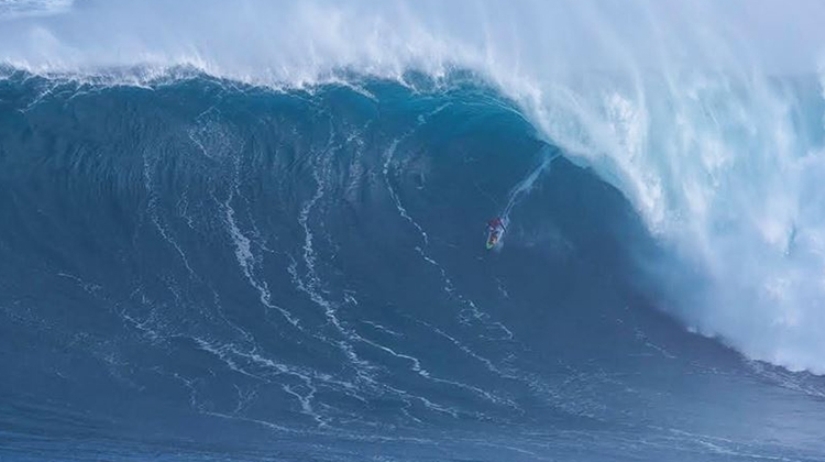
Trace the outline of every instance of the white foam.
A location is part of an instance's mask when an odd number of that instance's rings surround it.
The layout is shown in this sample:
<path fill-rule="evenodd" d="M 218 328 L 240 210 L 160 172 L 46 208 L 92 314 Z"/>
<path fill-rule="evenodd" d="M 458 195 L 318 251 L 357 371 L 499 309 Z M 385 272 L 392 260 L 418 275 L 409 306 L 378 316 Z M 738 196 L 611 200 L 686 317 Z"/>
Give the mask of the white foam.
<path fill-rule="evenodd" d="M 196 277 L 196 274 L 190 264 L 187 256 L 177 241 L 173 236 L 164 223 L 157 209 L 158 196 L 155 190 L 154 177 L 154 171 L 156 167 L 157 158 L 150 159 L 151 154 L 147 148 L 143 155 L 144 164 L 143 167 L 144 187 L 148 196 L 147 211 L 153 224 L 163 239 L 174 248 L 191 277 Z"/>
<path fill-rule="evenodd" d="M 401 138 L 394 140 L 386 150 L 385 160 L 382 171 L 387 190 L 398 212 L 402 218 L 408 222 L 417 230 L 419 235 L 422 239 L 425 246 L 429 245 L 429 239 L 427 234 L 421 226 L 411 217 L 402 203 L 396 191 L 392 186 L 390 179 L 390 166 L 392 165 L 395 152 L 400 142 L 410 134 L 408 133 Z M 418 122 L 423 124 L 424 120 L 420 117 Z"/>
<path fill-rule="evenodd" d="M 252 240 L 245 234 L 236 218 L 236 211 L 232 203 L 241 199 L 240 186 L 240 153 L 243 144 L 220 123 L 220 115 L 218 111 L 211 108 L 197 116 L 198 125 L 190 130 L 188 134 L 191 141 L 209 159 L 226 162 L 231 169 L 233 182 L 225 200 L 221 201 L 213 193 L 213 198 L 222 212 L 227 232 L 233 244 L 235 256 L 241 271 L 251 287 L 257 292 L 260 303 L 268 310 L 277 310 L 292 326 L 300 328 L 299 321 L 289 311 L 275 303 L 266 280 L 258 275 L 260 255 L 256 255 L 255 247 L 266 250 L 265 246 Z M 252 235 L 258 234 L 253 222 Z"/>
<path fill-rule="evenodd" d="M 334 383 L 330 377 L 316 372 L 278 362 L 272 359 L 265 357 L 254 350 L 250 352 L 240 350 L 234 344 L 224 344 L 216 345 L 208 340 L 195 337 L 193 339 L 201 349 L 214 355 L 222 361 L 232 370 L 254 379 L 271 384 L 275 383 L 269 378 L 272 374 L 297 380 L 299 384 L 283 383 L 278 384 L 284 392 L 296 399 L 299 404 L 302 413 L 315 421 L 319 427 L 327 426 L 328 420 L 314 409 L 313 400 L 317 391 L 314 380 L 320 380 L 326 383 Z M 239 401 L 235 414 L 242 406 L 243 401 Z"/>

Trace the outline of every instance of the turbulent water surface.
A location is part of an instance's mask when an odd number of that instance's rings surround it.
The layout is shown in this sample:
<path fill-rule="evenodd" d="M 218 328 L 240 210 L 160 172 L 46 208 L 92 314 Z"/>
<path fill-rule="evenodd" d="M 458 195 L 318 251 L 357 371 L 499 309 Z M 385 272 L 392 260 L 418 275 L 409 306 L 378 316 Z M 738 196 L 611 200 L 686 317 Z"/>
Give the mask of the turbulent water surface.
<path fill-rule="evenodd" d="M 509 10 L 504 3 L 332 5 L 327 2 L 273 5 L 258 2 L 181 4 L 9 1 L 0 4 L 0 432 L 0 460 L 564 461 L 816 461 L 825 459 L 825 290 L 824 102 L 814 60 L 817 37 L 805 16 L 758 5 L 730 29 L 717 26 L 736 8 L 636 2 L 524 4 Z M 508 225 L 500 246 L 485 250 L 486 222 L 499 215 Z M 769 16 L 799 29 L 798 37 L 762 24 Z"/>

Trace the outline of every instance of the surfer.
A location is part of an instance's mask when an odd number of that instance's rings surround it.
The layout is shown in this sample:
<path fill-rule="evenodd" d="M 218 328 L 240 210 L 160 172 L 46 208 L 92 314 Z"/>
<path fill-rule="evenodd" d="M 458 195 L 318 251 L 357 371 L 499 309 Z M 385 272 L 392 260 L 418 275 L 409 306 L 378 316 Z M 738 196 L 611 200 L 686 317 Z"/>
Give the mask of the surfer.
<path fill-rule="evenodd" d="M 503 221 L 500 217 L 496 217 L 488 222 L 488 236 L 486 246 L 488 250 L 494 248 L 500 241 L 503 234 L 506 229 Z"/>

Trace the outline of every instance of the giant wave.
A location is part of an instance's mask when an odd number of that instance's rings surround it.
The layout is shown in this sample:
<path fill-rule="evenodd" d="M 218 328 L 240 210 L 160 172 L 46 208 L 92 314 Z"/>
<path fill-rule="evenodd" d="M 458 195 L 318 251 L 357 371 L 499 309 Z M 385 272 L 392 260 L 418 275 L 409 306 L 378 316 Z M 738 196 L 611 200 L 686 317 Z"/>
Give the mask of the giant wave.
<path fill-rule="evenodd" d="M 323 1 L 270 4 L 249 0 L 231 7 L 217 1 L 202 5 L 88 1 L 67 6 L 67 2 L 12 2 L 3 25 L 0 54 L 6 64 L 38 74 L 139 84 L 190 68 L 232 80 L 278 88 L 297 88 L 342 80 L 341 71 L 401 81 L 411 69 L 438 79 L 457 69 L 471 69 L 514 102 L 547 141 L 563 147 L 574 162 L 591 167 L 626 196 L 658 237 L 676 249 L 692 272 L 699 271 L 706 280 L 702 287 L 666 282 L 671 291 L 669 309 L 698 331 L 724 340 L 750 357 L 798 370 L 822 371 L 825 345 L 818 334 L 823 328 L 820 248 L 822 216 L 812 206 L 821 191 L 816 185 L 821 167 L 823 106 L 817 75 L 822 34 L 815 19 L 823 6 L 813 1 L 789 10 L 768 5 L 661 2 L 566 2 L 510 8 L 506 2 L 462 3 L 420 2 L 416 4 L 370 2 L 341 5 Z M 738 261 L 750 259 L 749 271 L 742 272 Z"/>
<path fill-rule="evenodd" d="M 771 31 L 717 27 L 730 12 L 705 4 L 678 8 L 680 19 L 653 3 L 587 3 L 505 9 L 503 5 L 333 5 L 323 2 L 271 6 L 244 1 L 230 15 L 219 2 L 197 11 L 179 6 L 22 2 L 3 18 L 0 93 L 0 215 L 3 412 L 1 434 L 12 458 L 51 458 L 71 447 L 72 458 L 143 457 L 164 447 L 184 458 L 219 457 L 346 460 L 373 453 L 396 459 L 473 458 L 484 460 L 620 459 L 719 460 L 773 457 L 814 460 L 821 455 L 821 378 L 798 371 L 823 372 L 821 253 L 822 98 L 807 43 L 792 56 L 750 53 Z M 506 211 L 511 223 L 501 252 L 483 252 L 483 222 Z M 610 16 L 620 13 L 643 20 L 641 29 Z M 657 39 L 654 57 L 642 53 L 651 36 Z M 158 33 L 147 37 L 140 26 L 152 22 Z M 709 24 L 710 30 L 692 31 L 688 24 Z M 783 19 L 805 24 L 792 12 Z"/>

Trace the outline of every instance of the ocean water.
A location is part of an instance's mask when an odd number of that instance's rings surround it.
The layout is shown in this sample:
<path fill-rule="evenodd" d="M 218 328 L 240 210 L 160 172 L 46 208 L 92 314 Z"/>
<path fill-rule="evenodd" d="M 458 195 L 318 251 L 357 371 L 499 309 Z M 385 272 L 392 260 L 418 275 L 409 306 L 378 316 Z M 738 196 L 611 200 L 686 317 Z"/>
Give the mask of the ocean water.
<path fill-rule="evenodd" d="M 805 15 L 759 4 L 729 30 L 720 26 L 735 8 L 703 3 L 600 2 L 508 5 L 504 3 L 419 4 L 237 3 L 181 4 L 13 1 L 0 4 L 0 411 L 0 460 L 319 461 L 825 461 L 825 285 L 823 94 L 816 66 L 815 2 L 799 4 Z M 486 251 L 486 222 L 499 215 L 509 224 L 499 247 Z M 799 35 L 759 21 L 767 18 L 799 28 Z"/>

